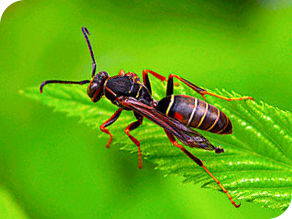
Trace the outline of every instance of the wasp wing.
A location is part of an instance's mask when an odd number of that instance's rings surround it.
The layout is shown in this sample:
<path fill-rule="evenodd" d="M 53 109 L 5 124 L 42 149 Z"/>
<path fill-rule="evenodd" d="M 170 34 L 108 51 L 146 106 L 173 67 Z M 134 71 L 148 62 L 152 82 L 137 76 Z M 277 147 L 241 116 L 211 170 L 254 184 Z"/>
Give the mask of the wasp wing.
<path fill-rule="evenodd" d="M 159 111 L 153 107 L 142 103 L 131 97 L 122 97 L 117 101 L 123 106 L 136 112 L 155 123 L 164 129 L 171 133 L 182 142 L 182 143 L 191 147 L 202 148 L 206 150 L 216 150 L 216 148 L 203 136 L 199 133 L 187 127 L 178 121 L 172 118 L 167 116 Z"/>

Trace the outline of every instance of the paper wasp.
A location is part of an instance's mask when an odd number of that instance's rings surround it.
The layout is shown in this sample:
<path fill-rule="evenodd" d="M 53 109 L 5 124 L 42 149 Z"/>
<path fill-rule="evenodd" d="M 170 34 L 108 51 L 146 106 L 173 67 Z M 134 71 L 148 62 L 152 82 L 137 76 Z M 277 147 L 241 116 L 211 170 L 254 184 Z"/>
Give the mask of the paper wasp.
<path fill-rule="evenodd" d="M 206 94 L 230 101 L 233 100 L 254 99 L 250 97 L 232 98 L 227 98 L 207 91 L 176 75 L 172 74 L 167 78 L 151 70 L 143 70 L 143 82 L 141 82 L 138 76 L 134 73 L 130 72 L 126 73 L 122 69 L 117 76 L 110 77 L 107 72 L 101 71 L 96 74 L 96 64 L 91 45 L 88 38 L 89 31 L 83 26 L 82 31 L 88 45 L 93 64 L 91 80 L 75 81 L 48 80 L 43 82 L 40 87 L 40 92 L 42 93 L 44 85 L 53 83 L 70 84 L 77 84 L 81 85 L 89 83 L 87 93 L 93 102 L 98 102 L 104 96 L 119 108 L 111 117 L 100 126 L 100 130 L 110 136 L 107 147 L 112 143 L 113 136 L 107 128 L 119 118 L 123 110 L 132 110 L 137 121 L 132 123 L 125 128 L 125 132 L 138 148 L 139 160 L 139 169 L 142 165 L 140 142 L 129 132 L 139 127 L 142 123 L 144 117 L 162 127 L 172 144 L 177 147 L 209 174 L 226 194 L 235 207 L 240 207 L 233 200 L 227 191 L 221 184 L 204 165 L 202 161 L 187 150 L 175 140 L 177 139 L 185 145 L 192 147 L 201 148 L 205 150 L 213 150 L 217 153 L 223 153 L 224 149 L 220 147 L 215 147 L 204 137 L 199 133 L 189 127 L 195 128 L 219 134 L 232 134 L 232 124 L 228 117 L 220 110 L 206 102 L 190 96 L 182 95 L 173 95 L 173 89 L 174 85 L 173 78 L 177 79 L 197 92 L 205 98 Z M 148 74 L 150 74 L 162 81 L 167 81 L 166 97 L 160 100 L 155 100 L 152 96 L 152 91 Z"/>

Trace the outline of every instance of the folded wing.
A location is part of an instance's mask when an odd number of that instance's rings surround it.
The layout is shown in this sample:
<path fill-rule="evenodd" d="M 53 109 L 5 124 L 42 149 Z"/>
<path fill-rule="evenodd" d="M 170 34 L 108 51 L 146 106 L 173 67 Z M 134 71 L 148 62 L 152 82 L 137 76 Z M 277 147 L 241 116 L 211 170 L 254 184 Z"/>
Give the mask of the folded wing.
<path fill-rule="evenodd" d="M 144 104 L 131 97 L 122 97 L 118 100 L 121 105 L 134 111 L 145 117 L 171 133 L 182 142 L 182 143 L 191 147 L 201 148 L 207 150 L 216 150 L 217 148 L 212 145 L 206 138 L 199 133 L 194 130 L 189 128 L 182 124 L 178 121 L 170 117 L 168 117 L 154 108 L 150 106 Z"/>

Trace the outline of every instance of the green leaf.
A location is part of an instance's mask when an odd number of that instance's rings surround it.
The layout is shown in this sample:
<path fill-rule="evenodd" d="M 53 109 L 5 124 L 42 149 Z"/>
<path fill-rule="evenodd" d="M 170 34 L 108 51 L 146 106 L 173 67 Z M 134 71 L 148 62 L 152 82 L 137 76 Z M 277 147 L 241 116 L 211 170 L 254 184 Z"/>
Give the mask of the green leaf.
<path fill-rule="evenodd" d="M 225 153 L 219 154 L 199 149 L 189 149 L 192 153 L 200 158 L 214 175 L 218 178 L 234 199 L 238 202 L 246 201 L 256 203 L 266 208 L 286 210 L 289 205 L 292 195 L 292 121 L 292 113 L 283 111 L 262 102 L 248 101 L 227 101 L 207 95 L 208 102 L 217 107 L 227 114 L 232 121 L 234 130 L 232 135 L 218 135 L 202 131 L 199 131 L 216 146 L 220 145 L 225 149 Z M 166 175 L 173 174 L 184 176 L 186 182 L 198 183 L 203 187 L 220 190 L 217 184 L 196 164 L 177 148 L 171 145 L 162 128 L 149 121 L 144 121 L 143 126 L 131 133 L 141 141 L 143 158 L 153 162 L 159 170 L 163 170 Z M 82 122 L 99 131 L 99 125 L 112 115 L 117 108 L 104 98 L 96 104 L 92 103 L 86 93 L 86 86 L 49 85 L 44 88 L 44 94 L 39 94 L 39 88 L 32 88 L 21 91 L 27 96 L 52 107 L 59 111 L 65 112 L 70 116 L 79 116 Z M 136 119 L 131 112 L 124 112 L 118 122 L 109 128 L 115 136 L 111 146 L 119 147 L 132 153 L 137 153 L 137 148 L 123 132 L 124 128 Z M 153 95 L 155 99 L 161 99 L 165 94 L 165 86 L 153 79 Z M 175 88 L 175 92 L 179 94 L 198 95 L 188 88 L 180 86 Z M 216 90 L 215 93 L 229 97 L 237 97 L 242 96 L 235 93 L 230 94 L 229 92 Z M 106 134 L 100 132 L 99 137 L 108 138 Z"/>
<path fill-rule="evenodd" d="M 21 207 L 16 201 L 10 191 L 1 185 L 0 186 L 0 212 L 1 218 L 18 219 L 27 219 L 29 218 Z"/>

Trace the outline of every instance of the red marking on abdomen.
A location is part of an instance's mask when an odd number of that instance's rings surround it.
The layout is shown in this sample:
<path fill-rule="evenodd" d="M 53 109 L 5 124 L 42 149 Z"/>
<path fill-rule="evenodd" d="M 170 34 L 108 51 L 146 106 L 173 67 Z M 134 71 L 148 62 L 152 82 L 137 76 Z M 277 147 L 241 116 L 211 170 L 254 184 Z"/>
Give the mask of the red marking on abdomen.
<path fill-rule="evenodd" d="M 183 119 L 183 115 L 177 112 L 175 112 L 173 118 L 177 119 L 179 121 Z"/>

